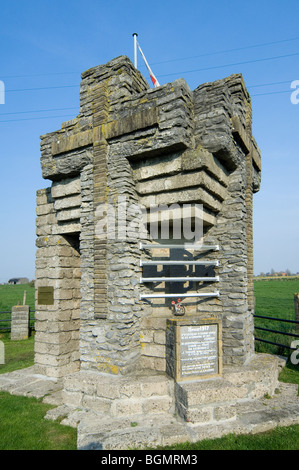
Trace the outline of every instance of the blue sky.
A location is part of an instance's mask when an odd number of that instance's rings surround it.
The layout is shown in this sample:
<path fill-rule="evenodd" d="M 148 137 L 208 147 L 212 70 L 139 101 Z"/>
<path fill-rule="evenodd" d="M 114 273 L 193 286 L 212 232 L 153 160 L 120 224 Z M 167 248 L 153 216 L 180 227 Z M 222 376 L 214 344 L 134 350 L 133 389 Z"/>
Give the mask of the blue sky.
<path fill-rule="evenodd" d="M 219 79 L 234 73 L 242 73 L 252 98 L 253 112 L 253 133 L 262 152 L 262 184 L 260 192 L 254 196 L 254 247 L 255 273 L 289 269 L 295 272 L 299 271 L 298 236 L 299 232 L 298 199 L 298 177 L 299 171 L 298 138 L 299 104 L 291 103 L 291 83 L 299 78 L 299 31 L 298 24 L 299 0 L 265 0 L 242 2 L 234 0 L 207 2 L 199 0 L 138 0 L 84 0 L 14 0 L 0 3 L 0 55 L 1 59 L 0 80 L 5 84 L 5 104 L 0 104 L 0 148 L 1 164 L 0 207 L 1 226 L 0 237 L 0 282 L 6 282 L 10 277 L 25 276 L 34 279 L 35 250 L 35 198 L 36 190 L 49 186 L 51 182 L 41 179 L 40 160 L 40 135 L 59 129 L 62 122 L 78 115 L 80 75 L 86 69 L 106 62 L 120 55 L 126 55 L 133 61 L 133 33 L 137 31 L 139 43 L 161 85 L 183 77 L 192 90 L 202 83 Z M 139 54 L 138 67 L 148 80 L 148 75 Z"/>

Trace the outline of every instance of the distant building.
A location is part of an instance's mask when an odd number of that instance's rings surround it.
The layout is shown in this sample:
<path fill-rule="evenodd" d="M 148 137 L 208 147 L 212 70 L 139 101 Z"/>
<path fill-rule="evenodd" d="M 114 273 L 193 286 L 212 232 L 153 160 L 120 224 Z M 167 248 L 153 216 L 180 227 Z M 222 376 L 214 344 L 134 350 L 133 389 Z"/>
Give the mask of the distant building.
<path fill-rule="evenodd" d="M 29 283 L 29 279 L 24 277 L 20 277 L 22 278 L 13 278 L 8 281 L 8 284 L 16 285 L 17 284 L 24 284 Z"/>

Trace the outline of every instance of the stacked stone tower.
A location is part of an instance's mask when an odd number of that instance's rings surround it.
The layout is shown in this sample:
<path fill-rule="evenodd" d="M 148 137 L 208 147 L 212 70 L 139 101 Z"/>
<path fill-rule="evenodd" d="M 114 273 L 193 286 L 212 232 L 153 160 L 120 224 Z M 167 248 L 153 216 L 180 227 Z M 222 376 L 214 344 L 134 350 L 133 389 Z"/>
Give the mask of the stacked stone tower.
<path fill-rule="evenodd" d="M 181 269 L 183 273 L 187 271 L 193 276 L 219 278 L 216 284 L 203 282 L 164 283 L 167 292 L 218 292 L 215 296 L 184 298 L 187 314 L 217 314 L 223 325 L 223 360 L 225 364 L 244 363 L 253 355 L 253 292 L 252 195 L 259 189 L 261 157 L 251 131 L 251 103 L 241 75 L 234 75 L 218 81 L 201 85 L 192 92 L 183 79 L 150 90 L 146 81 L 126 57 L 120 57 L 103 66 L 95 67 L 83 73 L 80 92 L 80 113 L 76 118 L 63 124 L 61 130 L 41 137 L 41 163 L 43 177 L 52 181 L 52 187 L 37 192 L 37 258 L 36 265 L 37 311 L 36 364 L 42 373 L 58 376 L 84 368 L 123 374 L 130 370 L 144 367 L 165 370 L 165 321 L 171 314 L 169 297 L 152 299 L 145 296 L 156 291 L 163 292 L 163 283 L 143 284 L 139 282 L 142 275 L 139 260 L 153 256 L 159 252 L 140 249 L 140 242 L 153 242 L 150 229 L 141 232 L 134 223 L 140 206 L 148 212 L 152 207 L 177 205 L 202 205 L 203 235 L 202 244 L 220 247 L 215 251 L 210 251 L 203 257 L 209 261 L 218 260 L 213 270 L 209 264 Z M 202 253 L 178 250 L 176 254 L 200 260 Z M 107 209 L 114 212 L 113 227 L 107 230 Z M 161 260 L 175 257 L 175 250 L 163 249 Z M 162 273 L 165 277 L 176 270 L 165 265 Z M 50 293 L 45 302 L 38 300 L 46 288 Z M 125 214 L 127 227 L 121 227 L 121 214 Z M 157 275 L 157 269 L 151 268 L 150 277 Z"/>
<path fill-rule="evenodd" d="M 121 56 L 104 65 L 95 67 L 82 74 L 79 115 L 73 120 L 63 123 L 60 130 L 41 136 L 41 164 L 43 177 L 51 182 L 51 187 L 37 191 L 36 323 L 35 362 L 38 373 L 67 380 L 65 400 L 79 406 L 71 392 L 75 390 L 82 403 L 84 392 L 76 380 L 76 387 L 70 387 L 70 377 L 87 374 L 94 387 L 109 376 L 122 381 L 147 371 L 148 376 L 166 377 L 167 387 L 174 387 L 177 380 L 174 370 L 180 362 L 174 343 L 182 341 L 175 331 L 182 325 L 204 325 L 207 330 L 212 322 L 217 326 L 217 369 L 213 371 L 220 381 L 226 369 L 246 366 L 255 360 L 253 330 L 254 297 L 253 284 L 252 196 L 260 187 L 261 155 L 252 134 L 252 115 L 250 98 L 241 75 L 233 75 L 222 80 L 201 85 L 192 92 L 183 78 L 152 89 L 126 56 Z M 167 406 L 177 408 L 183 417 L 189 416 L 188 405 L 184 401 L 184 392 L 170 393 Z M 178 236 L 175 229 L 187 218 L 193 239 L 184 233 Z M 166 213 L 169 224 L 166 232 L 162 230 Z M 195 367 L 203 370 L 197 357 Z M 200 238 L 194 228 L 201 226 Z"/>

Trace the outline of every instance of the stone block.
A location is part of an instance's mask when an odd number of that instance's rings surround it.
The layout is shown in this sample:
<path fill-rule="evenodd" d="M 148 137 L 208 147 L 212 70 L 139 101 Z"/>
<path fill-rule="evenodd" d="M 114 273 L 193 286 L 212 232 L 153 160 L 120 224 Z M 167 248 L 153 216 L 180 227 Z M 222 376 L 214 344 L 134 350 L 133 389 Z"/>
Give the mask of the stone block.
<path fill-rule="evenodd" d="M 21 340 L 28 339 L 29 333 L 29 306 L 15 306 L 12 308 L 11 323 L 11 340 Z"/>
<path fill-rule="evenodd" d="M 111 408 L 111 415 L 115 417 L 134 416 L 135 416 L 142 413 L 143 412 L 142 401 L 137 399 L 121 399 L 113 402 Z"/>
<path fill-rule="evenodd" d="M 142 395 L 141 390 L 142 385 L 141 385 L 139 381 L 134 381 L 133 379 L 131 383 L 129 380 L 128 380 L 123 383 L 122 382 L 119 389 L 120 397 L 123 398 L 138 398 Z"/>
<path fill-rule="evenodd" d="M 82 407 L 83 393 L 79 392 L 69 391 L 64 390 L 63 389 L 62 394 L 63 403 L 67 404 L 68 406 L 81 407 Z"/>
<path fill-rule="evenodd" d="M 221 379 L 217 379 L 213 380 L 209 380 L 177 384 L 177 391 L 176 391 L 179 401 L 185 406 L 203 405 L 221 401 L 223 402 L 237 400 L 245 398 L 248 396 L 248 389 L 246 385 L 240 386 L 236 386 Z"/>
<path fill-rule="evenodd" d="M 157 344 L 164 345 L 166 344 L 166 334 L 164 330 L 160 330 L 158 331 L 154 331 L 153 334 L 154 338 L 154 342 Z"/>
<path fill-rule="evenodd" d="M 172 383 L 173 382 L 165 377 L 154 376 L 150 379 L 146 380 L 141 380 L 141 391 L 142 397 L 147 398 L 153 396 L 163 396 L 168 395 L 171 388 Z"/>
<path fill-rule="evenodd" d="M 213 407 L 203 406 L 194 406 L 186 407 L 181 403 L 177 403 L 177 411 L 179 416 L 184 419 L 184 421 L 191 423 L 207 423 L 213 421 Z"/>
<path fill-rule="evenodd" d="M 56 199 L 77 194 L 80 194 L 81 188 L 80 178 L 77 178 L 73 179 L 65 179 L 59 182 L 53 182 L 53 184 L 51 190 L 52 197 Z"/>
<path fill-rule="evenodd" d="M 161 345 L 148 343 L 144 343 L 144 346 L 142 350 L 143 355 L 148 356 L 158 357 L 165 358 L 165 346 Z"/>
<path fill-rule="evenodd" d="M 84 395 L 82 399 L 82 406 L 85 408 L 91 409 L 96 412 L 102 414 L 106 416 L 110 414 L 111 406 L 111 400 L 101 398 L 94 396 Z"/>
<path fill-rule="evenodd" d="M 172 400 L 170 396 L 157 396 L 159 397 L 154 397 L 144 400 L 143 405 L 143 413 L 149 414 L 162 413 L 167 413 L 172 410 L 171 409 L 173 404 Z"/>
<path fill-rule="evenodd" d="M 67 221 L 80 219 L 80 216 L 81 212 L 80 208 L 73 208 L 71 209 L 67 209 L 59 210 L 59 212 L 57 212 L 57 219 L 59 222 L 63 222 Z"/>
<path fill-rule="evenodd" d="M 214 407 L 213 416 L 216 421 L 219 421 L 231 419 L 235 418 L 237 415 L 236 406 L 234 405 L 227 405 L 225 406 L 216 406 Z"/>
<path fill-rule="evenodd" d="M 102 384 L 100 380 L 97 384 L 96 392 L 98 397 L 110 399 L 115 399 L 119 398 L 120 394 L 120 392 L 118 386 L 116 386 L 117 381 L 116 383 L 113 379 L 109 382 L 105 381 Z"/>
<path fill-rule="evenodd" d="M 55 199 L 54 204 L 54 210 L 57 211 L 74 208 L 75 207 L 80 207 L 82 202 L 82 199 L 80 194 L 73 196 L 68 196 L 61 198 Z"/>

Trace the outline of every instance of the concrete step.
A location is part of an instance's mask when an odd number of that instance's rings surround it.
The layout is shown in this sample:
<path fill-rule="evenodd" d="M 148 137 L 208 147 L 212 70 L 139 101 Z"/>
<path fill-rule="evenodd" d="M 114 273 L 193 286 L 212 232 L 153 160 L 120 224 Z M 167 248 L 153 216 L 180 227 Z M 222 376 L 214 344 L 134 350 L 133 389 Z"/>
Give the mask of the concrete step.
<path fill-rule="evenodd" d="M 173 380 L 161 374 L 141 374 L 123 377 L 107 375 L 96 372 L 79 372 L 66 377 L 62 394 L 63 396 L 63 403 L 69 406 L 84 409 L 91 409 L 101 414 L 113 417 L 122 417 L 134 414 L 138 415 L 145 413 L 174 412 L 174 385 Z"/>
<path fill-rule="evenodd" d="M 248 398 L 257 398 L 262 397 L 268 392 L 271 396 L 275 391 L 276 386 L 277 388 L 278 375 L 280 368 L 280 360 L 278 356 L 274 356 L 267 354 L 257 354 L 247 364 L 240 366 L 227 366 L 223 368 L 223 379 L 231 383 L 231 384 L 239 386 L 246 385 L 248 392 Z"/>
<path fill-rule="evenodd" d="M 197 423 L 187 422 L 176 416 L 166 413 L 138 416 L 134 415 L 123 418 L 104 419 L 95 413 L 90 411 L 81 417 L 78 427 L 78 450 L 119 450 L 163 446 L 187 442 L 194 442 L 205 439 L 221 437 L 230 433 L 238 434 L 249 434 L 267 431 L 279 426 L 288 426 L 294 424 L 299 424 L 299 404 L 298 387 L 280 383 L 281 387 L 274 397 L 245 401 L 235 405 L 235 417 L 220 421 L 213 421 Z"/>
<path fill-rule="evenodd" d="M 221 378 L 191 382 L 181 382 L 176 384 L 176 396 L 180 403 L 187 407 L 202 405 L 213 403 L 231 402 L 231 401 L 243 399 L 247 398 L 248 393 L 248 389 L 246 385 L 235 385 Z"/>
<path fill-rule="evenodd" d="M 0 374 L 0 390 L 8 392 L 13 395 L 33 397 L 38 399 L 50 394 L 57 393 L 62 387 L 61 380 L 41 375 L 35 373 L 35 367 L 32 366 L 27 368 L 14 371 L 8 373 Z"/>
<path fill-rule="evenodd" d="M 176 405 L 178 414 L 186 421 L 192 423 L 205 423 L 226 420 L 236 418 L 237 414 L 235 404 L 241 400 L 248 400 L 248 388 L 244 385 L 234 385 L 229 382 L 222 379 L 217 379 L 213 380 L 208 380 L 200 382 L 186 383 L 181 383 L 176 385 Z"/>
<path fill-rule="evenodd" d="M 170 445 L 176 443 L 185 442 L 190 439 L 190 435 L 184 423 L 179 421 L 173 416 L 166 413 L 138 416 L 134 415 L 124 418 L 106 419 L 104 420 L 93 414 L 88 413 L 80 422 L 78 426 L 78 435 L 77 446 L 78 450 L 109 450 L 132 449 Z"/>
<path fill-rule="evenodd" d="M 203 423 L 233 419 L 237 417 L 236 404 L 264 397 L 266 395 L 270 396 L 274 395 L 278 382 L 278 358 L 267 354 L 261 354 L 253 357 L 251 361 L 247 364 L 242 366 L 227 366 L 223 368 L 223 373 L 221 377 L 210 379 L 205 379 L 194 381 L 186 381 L 177 383 L 175 387 L 176 406 L 179 414 L 182 418 L 189 422 L 196 423 Z"/>
<path fill-rule="evenodd" d="M 264 413 L 267 408 L 268 412 L 272 408 L 275 410 L 284 408 L 287 412 L 287 416 L 289 416 L 289 409 L 294 409 L 296 416 L 299 403 L 298 386 L 293 384 L 286 384 L 280 383 L 272 396 L 267 393 L 262 397 L 254 398 L 243 397 L 245 398 L 218 401 L 201 404 L 186 405 L 178 401 L 178 405 L 177 410 L 179 415 L 187 422 L 200 425 L 205 424 L 217 424 L 239 419 L 241 417 L 252 416 L 256 413 Z M 229 395 L 227 393 L 222 397 L 227 399 Z"/>

